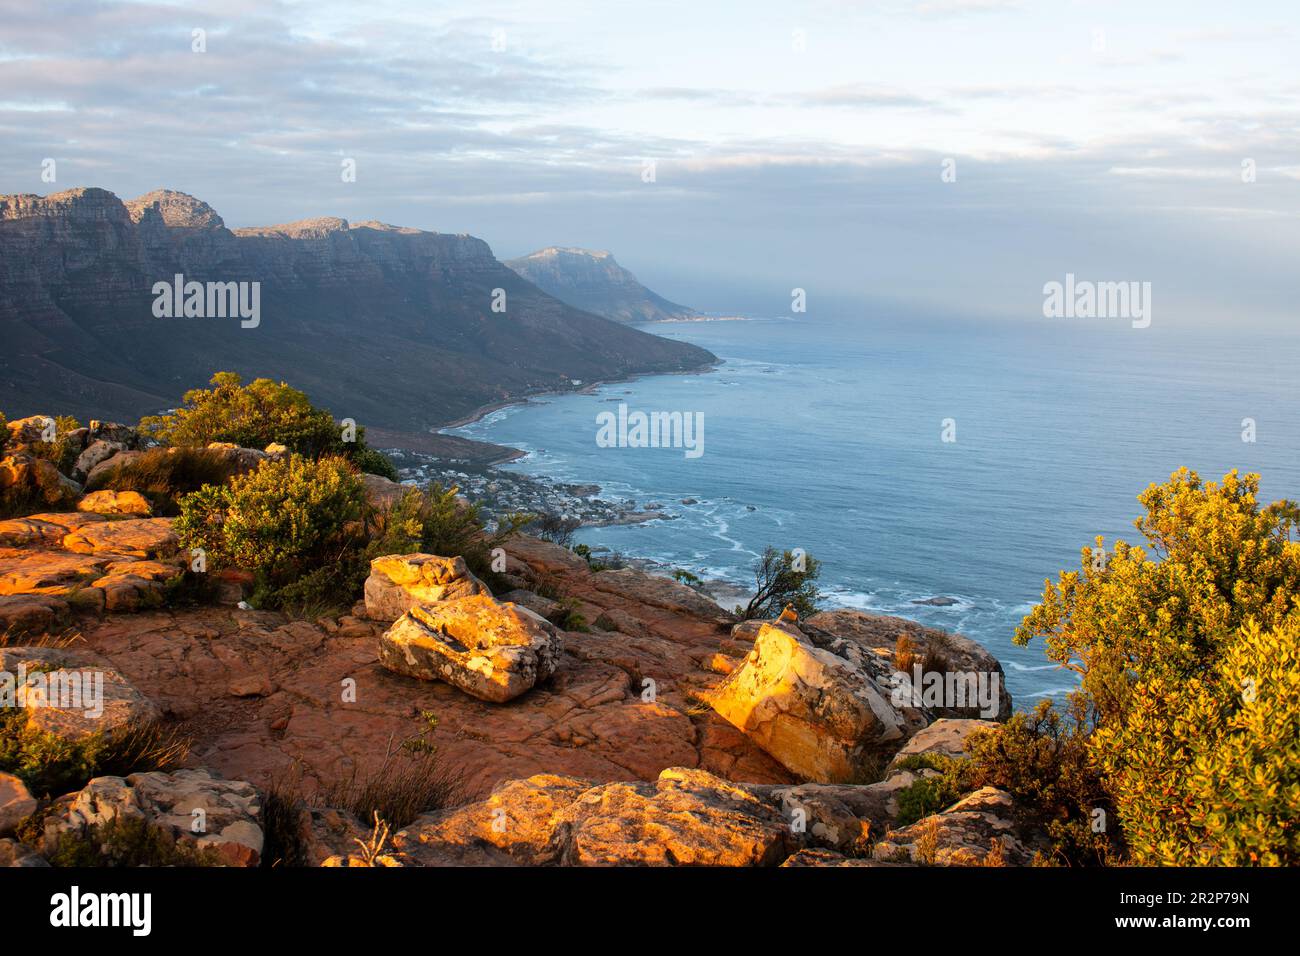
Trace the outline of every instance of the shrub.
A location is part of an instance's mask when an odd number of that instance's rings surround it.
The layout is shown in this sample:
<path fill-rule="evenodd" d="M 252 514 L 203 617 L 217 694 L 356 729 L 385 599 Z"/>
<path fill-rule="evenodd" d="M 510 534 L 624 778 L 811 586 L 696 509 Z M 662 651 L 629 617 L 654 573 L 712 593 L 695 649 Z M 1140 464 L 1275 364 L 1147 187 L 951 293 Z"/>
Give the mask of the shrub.
<path fill-rule="evenodd" d="M 157 515 L 176 515 L 179 511 L 178 498 L 208 485 L 224 485 L 234 476 L 236 469 L 231 458 L 214 449 L 182 447 L 152 449 L 127 462 L 101 472 L 86 484 L 86 493 L 102 489 L 139 492 L 148 499 Z"/>
<path fill-rule="evenodd" d="M 1095 727 L 1084 748 L 1089 772 L 1102 775 L 1134 862 L 1293 863 L 1300 861 L 1295 824 L 1300 795 L 1295 768 L 1297 606 L 1300 602 L 1300 544 L 1293 540 L 1300 508 L 1288 500 L 1261 507 L 1257 500 L 1258 476 L 1229 473 L 1221 483 L 1203 483 L 1196 473 L 1183 468 L 1162 485 L 1151 485 L 1139 498 L 1147 513 L 1135 522 L 1160 560 L 1149 560 L 1144 550 L 1118 540 L 1110 556 L 1085 547 L 1081 571 L 1063 573 L 1056 585 L 1047 582 L 1043 599 L 1017 631 L 1018 644 L 1043 636 L 1049 657 L 1082 676 L 1076 703 Z"/>
<path fill-rule="evenodd" d="M 1137 681 L 1123 724 L 1105 726 L 1096 731 L 1095 742 L 1102 766 L 1115 797 L 1120 821 L 1137 865 L 1218 866 L 1294 866 L 1300 863 L 1300 622 L 1294 620 L 1268 631 L 1252 621 L 1236 632 L 1212 671 L 1185 681 L 1162 675 Z"/>
<path fill-rule="evenodd" d="M 219 852 L 215 847 L 200 848 L 191 839 L 177 839 L 169 829 L 150 825 L 144 818 L 119 816 L 105 822 L 91 825 L 84 833 L 68 832 L 61 833 L 56 846 L 47 861 L 54 867 L 209 867 L 224 865 Z"/>
<path fill-rule="evenodd" d="M 220 371 L 211 378 L 211 389 L 194 389 L 185 394 L 182 407 L 163 415 L 146 417 L 140 421 L 140 431 L 170 445 L 205 446 L 213 442 L 230 442 L 244 447 L 263 448 L 272 443 L 282 444 L 295 453 L 312 458 L 340 454 L 353 459 L 359 469 L 396 480 L 396 471 L 386 457 L 365 445 L 363 427 L 356 427 L 355 441 L 344 441 L 342 430 L 328 411 L 312 406 L 305 393 L 262 377 L 245 386 L 237 373 Z"/>
<path fill-rule="evenodd" d="M 756 593 L 745 608 L 736 611 L 743 620 L 774 618 L 788 605 L 802 618 L 815 614 L 820 596 L 815 581 L 820 573 L 820 563 L 810 555 L 801 554 L 797 558 L 792 551 L 779 552 L 769 545 L 755 566 Z"/>
<path fill-rule="evenodd" d="M 189 749 L 189 739 L 157 723 L 136 724 L 74 740 L 28 726 L 29 715 L 25 708 L 0 708 L 0 770 L 19 776 L 35 796 L 57 796 L 80 789 L 93 777 L 107 775 L 124 776 L 130 773 L 172 769 L 184 761 Z"/>
<path fill-rule="evenodd" d="M 55 436 L 53 442 L 34 442 L 30 447 L 30 453 L 35 457 L 50 461 L 61 473 L 69 474 L 79 455 L 79 449 L 68 441 L 68 434 L 81 427 L 77 419 L 70 416 L 58 416 L 54 418 L 55 424 Z"/>
<path fill-rule="evenodd" d="M 1098 767 L 1090 757 L 1086 703 L 1077 698 L 1066 713 L 1061 712 L 1048 701 L 1041 701 L 1032 713 L 1017 712 L 1002 726 L 974 732 L 965 743 L 970 758 L 963 770 L 965 790 L 991 786 L 1011 792 L 1020 805 L 1038 817 L 1054 847 L 1052 862 L 1068 865 L 1104 865 L 1123 857 L 1123 841 L 1112 822 L 1116 812 Z M 1105 823 L 1098 833 L 1094 831 L 1094 820 Z"/>
<path fill-rule="evenodd" d="M 499 517 L 495 530 L 487 532 L 482 506 L 457 499 L 459 488 L 433 483 L 423 489 L 411 488 L 386 512 L 375 516 L 373 540 L 367 551 L 367 566 L 370 557 L 418 551 L 446 556 L 462 556 L 473 573 L 490 583 L 500 578 L 492 569 L 492 552 L 534 517 L 528 514 L 514 513 Z"/>
<path fill-rule="evenodd" d="M 293 454 L 285 459 L 262 461 L 257 470 L 237 477 L 225 486 L 207 486 L 182 498 L 175 527 L 182 547 L 204 549 L 212 566 L 237 568 L 254 572 L 257 579 L 255 599 L 264 606 L 278 606 L 286 599 L 282 590 L 313 574 L 319 587 L 331 582 L 338 573 L 340 586 L 350 562 L 363 548 L 366 501 L 363 486 L 346 460 L 330 456 L 315 462 Z"/>

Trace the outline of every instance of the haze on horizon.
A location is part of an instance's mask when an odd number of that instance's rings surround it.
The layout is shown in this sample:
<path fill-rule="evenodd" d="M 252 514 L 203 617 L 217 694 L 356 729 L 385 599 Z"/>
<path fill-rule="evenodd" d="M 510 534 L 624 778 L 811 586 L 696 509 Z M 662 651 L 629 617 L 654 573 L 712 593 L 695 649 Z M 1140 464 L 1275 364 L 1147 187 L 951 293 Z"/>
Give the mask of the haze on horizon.
<path fill-rule="evenodd" d="M 1229 11 L 1218 4 L 976 0 L 609 4 L 559 0 L 547 3 L 269 2 L 191 3 L 0 0 L 0 193 L 46 193 L 99 185 L 126 199 L 165 186 L 205 199 L 233 228 L 330 215 L 478 235 L 503 259 L 553 245 L 607 249 L 658 293 L 700 309 L 775 314 L 788 309 L 791 287 L 807 288 L 810 314 L 827 303 L 884 300 L 977 315 L 1041 321 L 1042 285 L 1072 272 L 1086 279 L 1150 281 L 1162 322 L 1278 330 L 1295 327 L 1295 265 L 1300 245 L 1300 12 L 1282 0 Z M 41 181 L 46 158 L 56 160 L 56 182 Z M 339 175 L 346 159 L 356 161 L 355 183 Z M 194 30 L 205 30 L 206 51 L 194 52 Z M 956 182 L 941 179 L 945 160 L 955 162 Z"/>

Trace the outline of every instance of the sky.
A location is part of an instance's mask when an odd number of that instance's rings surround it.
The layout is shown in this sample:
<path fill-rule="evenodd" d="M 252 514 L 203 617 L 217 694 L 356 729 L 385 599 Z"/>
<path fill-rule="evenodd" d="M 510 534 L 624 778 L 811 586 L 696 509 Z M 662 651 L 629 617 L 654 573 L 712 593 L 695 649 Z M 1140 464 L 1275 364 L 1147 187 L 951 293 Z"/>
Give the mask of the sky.
<path fill-rule="evenodd" d="M 100 186 L 126 199 L 164 186 L 197 195 L 235 228 L 330 215 L 478 235 L 503 259 L 550 245 L 607 249 L 656 291 L 705 311 L 788 313 L 793 287 L 805 289 L 809 313 L 858 315 L 905 307 L 978 318 L 1042 321 L 1043 284 L 1072 273 L 1086 280 L 1151 282 L 1156 321 L 1260 330 L 1295 328 L 1300 223 L 1300 6 L 1292 2 L 1009 0 L 662 2 L 285 2 L 163 3 L 0 0 L 0 194 Z"/>

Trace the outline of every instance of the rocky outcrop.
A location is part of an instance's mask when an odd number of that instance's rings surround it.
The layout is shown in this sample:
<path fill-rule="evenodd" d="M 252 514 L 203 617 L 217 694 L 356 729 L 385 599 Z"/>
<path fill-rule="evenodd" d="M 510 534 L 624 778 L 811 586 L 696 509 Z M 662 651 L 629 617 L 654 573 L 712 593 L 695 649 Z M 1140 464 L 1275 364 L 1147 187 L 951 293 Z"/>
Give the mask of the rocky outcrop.
<path fill-rule="evenodd" d="M 428 604 L 477 595 L 490 595 L 490 589 L 470 572 L 463 558 L 458 556 L 449 558 L 419 553 L 378 557 L 372 560 L 370 573 L 364 587 L 366 614 L 371 620 L 393 622 L 419 604 Z"/>
<path fill-rule="evenodd" d="M 380 639 L 380 662 L 393 672 L 426 680 L 443 680 L 475 697 L 496 703 L 512 700 L 554 674 L 563 645 L 558 631 L 549 622 L 525 608 L 501 603 L 484 593 L 428 604 L 418 604 L 402 616 Z"/>
<path fill-rule="evenodd" d="M 85 417 L 107 413 L 129 420 L 179 403 L 183 388 L 205 383 L 214 369 L 260 368 L 271 354 L 315 403 L 368 424 L 416 434 L 503 399 L 631 374 L 697 369 L 715 358 L 698 347 L 653 336 L 566 305 L 510 271 L 480 239 L 328 217 L 283 225 L 231 231 L 207 203 L 166 189 L 124 202 L 103 189 L 85 188 L 42 196 L 0 195 L 0 341 L 5 342 L 5 410 L 13 415 L 43 409 Z M 154 314 L 155 283 L 171 283 L 178 273 L 187 281 L 261 283 L 257 328 L 242 328 L 240 317 L 160 318 Z M 497 288 L 507 296 L 505 312 L 490 311 Z M 142 342 L 148 342 L 149 363 L 136 361 Z"/>
<path fill-rule="evenodd" d="M 140 493 L 133 491 L 121 491 L 101 490 L 85 495 L 77 504 L 77 510 L 107 516 L 124 516 L 149 517 L 152 512 L 149 502 Z"/>
<path fill-rule="evenodd" d="M 12 694 L 17 705 L 27 708 L 26 728 L 52 734 L 67 741 L 80 741 L 92 735 L 110 733 L 127 727 L 151 724 L 161 716 L 156 705 L 132 685 L 122 674 L 87 652 L 70 648 L 36 647 L 0 647 L 0 673 L 8 678 L 0 683 L 0 689 Z"/>
<path fill-rule="evenodd" d="M 76 498 L 80 490 L 80 486 L 60 473 L 53 463 L 21 452 L 0 458 L 0 502 L 29 505 L 38 508 L 57 508 L 69 506 Z"/>
<path fill-rule="evenodd" d="M 551 295 L 575 307 L 618 322 L 635 323 L 694 318 L 699 314 L 693 310 L 666 300 L 641 284 L 632 273 L 620 266 L 609 252 L 572 248 L 548 247 L 523 257 L 506 261 L 507 266 Z"/>
<path fill-rule="evenodd" d="M 1026 821 L 1009 793 L 992 787 L 985 787 L 968 795 L 943 812 L 926 817 L 907 827 L 890 831 L 874 850 L 876 859 L 925 865 L 950 866 L 991 865 L 1025 866 L 1032 863 L 1036 854 L 1047 849 L 1047 842 L 1039 829 Z"/>
<path fill-rule="evenodd" d="M 251 867 L 259 864 L 264 845 L 261 798 L 256 789 L 246 782 L 225 780 L 199 768 L 168 773 L 155 772 L 133 774 L 125 778 L 110 776 L 94 778 L 81 790 L 56 799 L 46 817 L 40 850 L 47 856 L 54 854 L 63 839 L 93 840 L 96 828 L 115 820 L 135 819 L 177 841 L 188 842 L 200 851 L 210 851 L 215 861 L 228 866 Z"/>
<path fill-rule="evenodd" d="M 21 779 L 14 775 L 0 771 L 0 838 L 11 836 L 17 827 L 37 809 L 37 801 L 33 798 Z"/>
<path fill-rule="evenodd" d="M 751 652 L 708 699 L 713 709 L 788 768 L 804 778 L 819 782 L 869 782 L 878 773 L 881 762 L 930 719 L 921 709 L 891 704 L 890 671 L 878 659 L 837 655 L 830 647 L 819 647 L 795 626 L 764 623 L 759 629 Z"/>

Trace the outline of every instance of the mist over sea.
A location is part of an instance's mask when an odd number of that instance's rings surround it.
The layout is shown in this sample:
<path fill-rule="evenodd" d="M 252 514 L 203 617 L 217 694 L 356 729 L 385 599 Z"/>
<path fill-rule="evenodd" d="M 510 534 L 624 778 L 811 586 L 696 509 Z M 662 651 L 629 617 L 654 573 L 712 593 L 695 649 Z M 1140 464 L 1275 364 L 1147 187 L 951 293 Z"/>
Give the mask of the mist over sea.
<path fill-rule="evenodd" d="M 1137 493 L 1184 464 L 1215 480 L 1231 468 L 1261 473 L 1263 499 L 1300 498 L 1300 391 L 1295 382 L 1300 339 L 1291 334 L 1180 328 L 1157 317 L 1149 329 L 1134 329 L 1124 320 L 1047 320 L 1025 323 L 783 319 L 656 325 L 647 331 L 705 346 L 724 361 L 713 373 L 646 378 L 502 409 L 453 433 L 514 446 L 531 454 L 505 468 L 567 481 L 598 483 L 606 496 L 662 503 L 669 519 L 630 526 L 581 529 L 576 540 L 740 583 L 752 581 L 752 563 L 765 546 L 802 547 L 824 563 L 820 583 L 827 604 L 901 616 L 975 638 L 1000 657 L 1019 708 L 1068 692 L 1075 679 L 1046 661 L 1041 641 L 1021 649 L 1011 642 L 1015 627 L 1041 595 L 1044 578 L 1079 566 L 1080 549 L 1097 535 L 1136 542 Z M 597 415 L 623 402 L 632 410 L 704 413 L 704 455 L 688 459 L 680 448 L 603 448 L 596 445 Z M 911 603 L 938 595 L 958 599 L 952 607 L 931 607 Z M 942 421 L 955 419 L 956 442 L 941 442 Z M 1242 442 L 1244 418 L 1255 419 L 1256 442 Z"/>

